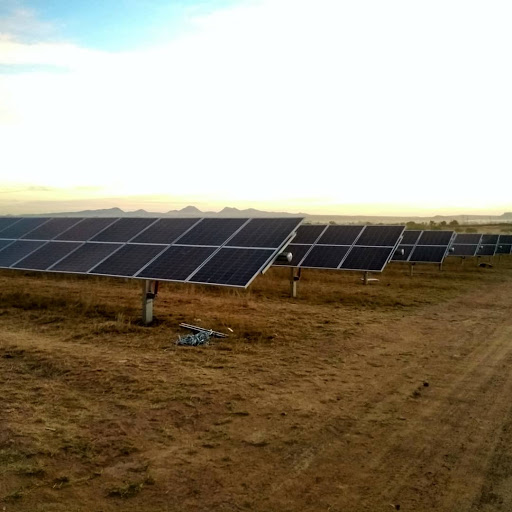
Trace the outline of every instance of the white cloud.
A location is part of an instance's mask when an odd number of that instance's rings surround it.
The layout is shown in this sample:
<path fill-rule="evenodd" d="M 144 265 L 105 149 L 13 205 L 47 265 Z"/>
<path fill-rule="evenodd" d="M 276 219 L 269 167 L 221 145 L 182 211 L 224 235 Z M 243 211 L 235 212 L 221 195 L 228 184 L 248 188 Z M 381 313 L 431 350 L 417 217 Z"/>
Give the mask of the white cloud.
<path fill-rule="evenodd" d="M 465 208 L 510 204 L 509 193 L 487 178 L 489 172 L 508 176 L 512 162 L 508 146 L 511 139 L 512 75 L 509 64 L 512 38 L 507 21 L 512 10 L 508 2 L 444 1 L 343 2 L 336 0 L 268 0 L 221 11 L 196 20 L 195 31 L 167 45 L 140 52 L 110 54 L 62 44 L 21 44 L 8 39 L 0 40 L 0 65 L 62 65 L 71 71 L 65 74 L 35 73 L 0 76 L 0 137 L 7 142 L 2 164 L 17 181 L 55 185 L 103 185 L 107 190 L 128 193 L 164 193 L 240 201 L 293 201 L 299 197 L 323 198 L 323 204 L 411 203 L 426 208 L 458 206 Z"/>

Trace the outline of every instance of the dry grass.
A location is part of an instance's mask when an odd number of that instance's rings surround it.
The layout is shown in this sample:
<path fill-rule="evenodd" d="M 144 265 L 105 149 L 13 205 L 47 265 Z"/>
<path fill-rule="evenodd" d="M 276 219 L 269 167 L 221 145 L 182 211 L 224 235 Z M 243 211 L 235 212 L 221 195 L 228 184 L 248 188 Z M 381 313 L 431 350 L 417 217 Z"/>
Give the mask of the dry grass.
<path fill-rule="evenodd" d="M 111 279 L 66 277 L 7 271 L 0 272 L 0 381 L 4 399 L 0 417 L 0 505 L 4 510 L 35 511 L 287 510 L 312 509 L 307 503 L 283 506 L 280 487 L 272 481 L 270 467 L 299 472 L 316 451 L 319 437 L 333 428 L 332 411 L 351 396 L 363 410 L 366 399 L 380 393 L 376 379 L 395 364 L 411 361 L 412 356 L 394 342 L 409 335 L 400 326 L 404 321 L 420 340 L 422 333 L 421 319 L 432 317 L 434 308 L 471 294 L 512 282 L 512 258 L 504 257 L 492 269 L 482 269 L 468 262 L 462 267 L 457 259 L 448 260 L 442 273 L 434 266 L 416 266 L 414 278 L 408 276 L 406 265 L 392 264 L 371 286 L 362 286 L 357 273 L 304 271 L 297 300 L 289 297 L 288 269 L 273 268 L 246 292 L 215 288 L 164 284 L 155 303 L 156 322 L 151 328 L 140 325 L 140 285 L 136 282 Z M 177 347 L 174 342 L 181 333 L 181 321 L 233 334 L 206 347 Z M 410 374 L 403 390 L 408 398 L 417 390 L 418 380 Z M 350 429 L 355 419 L 340 414 L 335 428 Z"/>

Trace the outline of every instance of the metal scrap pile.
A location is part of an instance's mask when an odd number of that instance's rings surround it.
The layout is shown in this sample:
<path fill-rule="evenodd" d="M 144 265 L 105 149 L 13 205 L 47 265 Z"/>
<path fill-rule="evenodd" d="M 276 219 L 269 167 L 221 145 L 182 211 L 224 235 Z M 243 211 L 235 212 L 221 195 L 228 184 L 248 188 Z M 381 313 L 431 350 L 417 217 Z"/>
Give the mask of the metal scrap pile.
<path fill-rule="evenodd" d="M 177 345 L 192 346 L 209 345 L 209 341 L 210 337 L 213 333 L 211 329 L 210 331 L 204 331 L 182 337 L 180 336 L 176 342 Z"/>

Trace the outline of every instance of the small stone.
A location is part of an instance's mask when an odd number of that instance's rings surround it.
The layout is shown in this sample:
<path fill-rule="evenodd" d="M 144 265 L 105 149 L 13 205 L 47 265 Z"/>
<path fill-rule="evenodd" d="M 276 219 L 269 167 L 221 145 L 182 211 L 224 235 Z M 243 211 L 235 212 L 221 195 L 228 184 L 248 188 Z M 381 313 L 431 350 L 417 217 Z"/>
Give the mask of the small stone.
<path fill-rule="evenodd" d="M 429 383 L 428 381 L 424 381 L 423 384 L 424 387 L 429 387 Z"/>

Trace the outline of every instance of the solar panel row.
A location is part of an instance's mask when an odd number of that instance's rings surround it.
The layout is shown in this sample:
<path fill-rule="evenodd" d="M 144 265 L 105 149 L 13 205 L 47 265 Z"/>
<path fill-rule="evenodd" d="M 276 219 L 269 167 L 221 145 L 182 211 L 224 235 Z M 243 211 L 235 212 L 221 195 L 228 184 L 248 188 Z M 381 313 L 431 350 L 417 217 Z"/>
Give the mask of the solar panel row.
<path fill-rule="evenodd" d="M 454 231 L 424 230 L 412 230 L 410 231 L 405 231 L 401 242 L 397 250 L 392 257 L 392 261 L 400 262 L 419 263 L 442 263 L 448 252 L 450 244 L 454 236 Z"/>
<path fill-rule="evenodd" d="M 492 256 L 496 254 L 510 254 L 512 246 L 512 235 L 482 234 L 469 234 L 466 233 L 457 235 L 453 242 L 450 255 L 463 257 L 486 256 Z"/>
<path fill-rule="evenodd" d="M 381 272 L 394 252 L 405 228 L 404 226 L 365 226 L 343 225 L 305 225 L 298 227 L 296 238 L 284 249 L 292 253 L 292 262 L 277 262 L 276 265 L 292 267 L 370 271 Z"/>
<path fill-rule="evenodd" d="M 11 218 L 0 223 L 0 267 L 30 270 L 116 276 L 246 287 L 262 269 L 268 266 L 290 239 L 302 219 L 298 218 L 232 219 L 227 218 L 189 219 L 125 218 L 120 219 L 90 218 Z"/>

